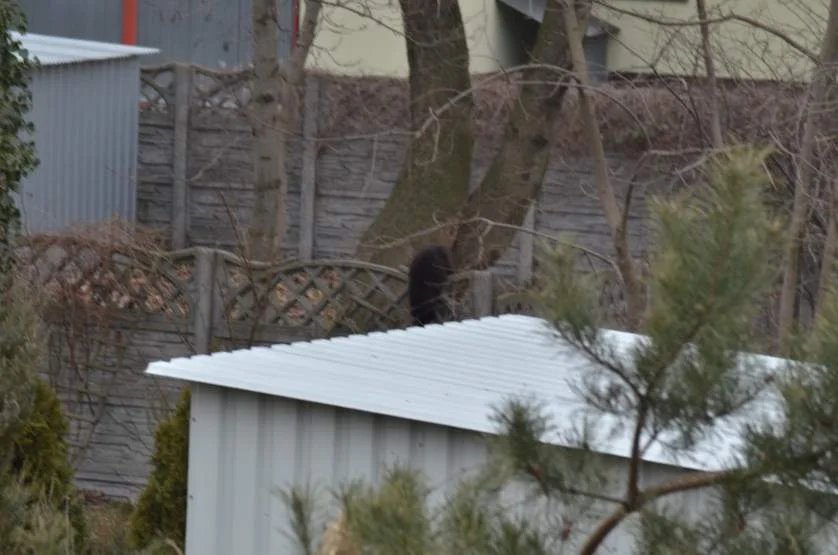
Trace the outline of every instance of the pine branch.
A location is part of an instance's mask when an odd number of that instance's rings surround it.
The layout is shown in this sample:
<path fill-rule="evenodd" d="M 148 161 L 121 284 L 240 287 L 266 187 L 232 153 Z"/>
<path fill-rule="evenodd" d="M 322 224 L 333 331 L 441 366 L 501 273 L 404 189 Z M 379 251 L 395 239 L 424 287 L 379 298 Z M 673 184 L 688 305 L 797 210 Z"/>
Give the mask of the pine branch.
<path fill-rule="evenodd" d="M 651 502 L 670 495 L 727 484 L 766 478 L 777 473 L 777 468 L 765 464 L 753 468 L 743 467 L 682 477 L 677 478 L 649 488 L 639 493 L 635 501 L 626 500 L 605 519 L 599 525 L 589 537 L 580 550 L 578 555 L 593 555 L 610 533 L 629 515 L 638 511 Z M 826 454 L 819 451 L 786 462 L 787 467 L 793 467 L 799 465 L 814 465 Z"/>

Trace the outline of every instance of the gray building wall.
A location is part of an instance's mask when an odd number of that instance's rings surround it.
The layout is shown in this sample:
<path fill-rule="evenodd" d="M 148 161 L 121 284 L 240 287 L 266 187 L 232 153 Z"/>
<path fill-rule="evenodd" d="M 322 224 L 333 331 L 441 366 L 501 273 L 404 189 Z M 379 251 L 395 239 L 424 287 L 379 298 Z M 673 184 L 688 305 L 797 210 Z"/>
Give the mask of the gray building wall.
<path fill-rule="evenodd" d="M 532 0 L 523 0 L 517 8 L 510 7 L 510 2 L 501 1 L 497 3 L 499 17 L 503 24 L 504 40 L 511 46 L 507 51 L 508 58 L 502 61 L 511 66 L 527 64 L 528 60 L 528 54 L 534 47 L 541 22 L 531 18 L 521 13 L 531 10 L 536 13 L 544 9 L 544 2 L 532 4 Z M 583 47 L 591 81 L 595 83 L 607 81 L 608 77 L 607 60 L 607 49 L 610 36 L 600 28 L 598 21 L 589 21 L 587 32 L 583 40 Z"/>
<path fill-rule="evenodd" d="M 53 231 L 70 225 L 91 223 L 117 215 L 130 221 L 135 219 L 138 130 L 138 99 L 139 57 L 123 59 L 41 67 L 35 71 L 31 85 L 33 104 L 30 119 L 35 126 L 35 148 L 40 161 L 39 167 L 23 181 L 19 198 L 25 230 L 29 232 Z"/>
<path fill-rule="evenodd" d="M 121 27 L 122 9 L 120 0 L 101 1 L 103 0 L 19 0 L 19 4 L 27 16 L 29 27 L 29 32 L 33 33 L 116 43 L 120 43 L 122 34 Z"/>
<path fill-rule="evenodd" d="M 296 553 L 287 508 L 277 491 L 308 484 L 317 488 L 323 502 L 333 501 L 329 491 L 356 478 L 378 483 L 385 467 L 406 463 L 424 474 L 432 491 L 429 501 L 432 506 L 443 501 L 461 479 L 484 464 L 488 455 L 484 440 L 476 433 L 248 392 L 195 383 L 192 390 L 186 555 L 254 555 Z M 602 552 L 618 555 L 632 554 L 633 528 L 630 520 L 614 531 Z M 648 463 L 641 468 L 641 481 L 645 485 L 682 474 L 680 469 Z M 610 457 L 603 461 L 614 480 L 614 495 L 619 495 L 626 478 L 625 460 Z M 706 503 L 708 492 L 694 492 L 678 497 L 678 504 L 691 511 Z M 526 490 L 514 487 L 502 493 L 501 502 L 518 506 Z M 548 514 L 529 500 L 523 506 L 530 518 L 546 518 Z"/>
<path fill-rule="evenodd" d="M 188 62 L 213 68 L 242 66 L 250 62 L 251 23 L 250 16 L 251 0 L 138 0 L 137 42 L 139 46 L 160 48 L 160 54 L 143 59 L 143 65 L 155 65 L 173 61 Z M 120 43 L 122 35 L 122 2 L 118 0 L 72 0 L 21 0 L 21 5 L 27 15 L 30 32 L 64 37 Z M 285 58 L 290 48 L 292 0 L 278 0 L 282 30 L 279 55 Z"/>

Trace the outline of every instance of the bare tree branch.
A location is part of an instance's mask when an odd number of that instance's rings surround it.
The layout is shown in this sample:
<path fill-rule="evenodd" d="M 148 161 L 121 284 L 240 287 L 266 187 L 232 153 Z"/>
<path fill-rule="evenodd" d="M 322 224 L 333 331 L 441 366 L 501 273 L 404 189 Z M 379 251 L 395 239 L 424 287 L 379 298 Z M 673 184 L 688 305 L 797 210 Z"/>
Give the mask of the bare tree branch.
<path fill-rule="evenodd" d="M 699 21 L 688 21 L 657 17 L 631 10 L 614 6 L 612 2 L 605 0 L 593 0 L 597 3 L 614 12 L 637 18 L 644 21 L 665 27 L 686 27 L 705 24 L 709 25 L 730 22 L 739 22 L 764 31 L 778 38 L 817 64 L 820 59 L 818 55 L 782 31 L 766 23 L 753 18 L 734 13 L 730 13 L 713 18 Z"/>
<path fill-rule="evenodd" d="M 816 156 L 816 144 L 819 126 L 822 116 L 817 113 L 824 108 L 824 103 L 827 97 L 830 79 L 834 76 L 835 66 L 838 62 L 838 0 L 831 0 L 827 27 L 822 44 L 820 61 L 815 69 L 810 90 L 810 101 L 806 116 L 800 150 L 796 164 L 796 174 L 793 206 L 789 229 L 789 240 L 785 255 L 785 262 L 779 310 L 777 347 L 782 347 L 792 329 L 794 321 L 794 311 L 797 298 L 797 288 L 800 270 L 800 257 L 804 228 L 804 222 L 808 206 L 807 195 L 814 176 L 817 163 Z"/>
<path fill-rule="evenodd" d="M 714 149 L 723 149 L 723 141 L 719 108 L 718 88 L 716 78 L 715 64 L 712 53 L 709 25 L 707 15 L 705 0 L 696 0 L 697 10 L 700 22 L 702 53 L 711 97 L 710 101 L 711 117 L 711 133 L 712 145 Z"/>
<path fill-rule="evenodd" d="M 607 162 L 601 133 L 594 109 L 584 88 L 590 86 L 590 82 L 582 42 L 583 31 L 577 18 L 573 0 L 564 0 L 564 14 L 565 30 L 576 75 L 583 87 L 578 90 L 582 114 L 595 163 L 596 185 L 599 199 L 612 235 L 619 269 L 625 286 L 625 295 L 627 307 L 627 319 L 630 327 L 635 330 L 639 326 L 645 306 L 641 282 L 632 259 L 627 237 L 626 221 L 617 201 L 609 178 Z"/>

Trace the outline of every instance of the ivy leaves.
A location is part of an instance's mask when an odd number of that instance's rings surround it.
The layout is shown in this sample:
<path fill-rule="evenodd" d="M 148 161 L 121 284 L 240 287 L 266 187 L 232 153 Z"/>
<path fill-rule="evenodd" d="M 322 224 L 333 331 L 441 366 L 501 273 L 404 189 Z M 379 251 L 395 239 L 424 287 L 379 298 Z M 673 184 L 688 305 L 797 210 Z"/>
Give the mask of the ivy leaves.
<path fill-rule="evenodd" d="M 0 266 L 0 273 L 5 270 L 10 261 L 11 240 L 20 227 L 20 214 L 12 195 L 18 191 L 22 180 L 38 166 L 33 137 L 34 127 L 26 118 L 32 104 L 32 95 L 29 88 L 32 70 L 37 64 L 29 57 L 20 40 L 20 35 L 27 30 L 25 17 L 15 0 L 0 0 L 0 68 Z"/>

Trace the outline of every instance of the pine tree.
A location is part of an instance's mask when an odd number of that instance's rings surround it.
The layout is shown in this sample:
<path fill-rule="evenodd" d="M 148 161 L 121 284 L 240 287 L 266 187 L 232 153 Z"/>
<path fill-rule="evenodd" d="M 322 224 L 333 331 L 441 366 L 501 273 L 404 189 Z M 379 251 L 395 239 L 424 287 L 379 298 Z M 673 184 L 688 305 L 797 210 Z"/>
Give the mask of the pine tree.
<path fill-rule="evenodd" d="M 602 334 L 595 285 L 574 266 L 574 253 L 566 249 L 544 250 L 536 299 L 555 337 L 581 351 L 595 367 L 576 382 L 590 409 L 587 422 L 552 422 L 535 399 L 511 399 L 495 411 L 498 434 L 490 438 L 490 459 L 483 471 L 468 481 L 438 510 L 427 506 L 427 487 L 416 474 L 396 468 L 378 488 L 354 484 L 341 495 L 340 535 L 330 529 L 330 539 L 343 538 L 345 553 L 431 555 L 601 553 L 605 541 L 620 527 L 635 532 L 637 554 L 834 554 L 838 546 L 822 539 L 835 531 L 838 496 L 828 494 L 838 486 L 838 425 L 838 295 L 833 294 L 810 336 L 795 339 L 795 359 L 779 368 L 768 364 L 765 357 L 743 357 L 738 354 L 754 349 L 761 339 L 754 324 L 765 296 L 777 280 L 785 240 L 783 223 L 765 201 L 768 178 L 763 163 L 766 152 L 738 147 L 710 162 L 706 181 L 674 199 L 652 201 L 657 227 L 656 249 L 645 285 L 649 300 L 643 321 L 646 341 L 618 356 Z M 719 471 L 687 473 L 650 485 L 640 479 L 641 460 L 649 444 L 664 442 L 674 454 L 683 454 L 713 433 L 720 420 L 745 415 L 753 422 L 742 430 L 742 450 Z M 595 447 L 610 440 L 602 415 L 627 428 L 633 439 L 623 477 L 607 471 Z M 695 490 L 710 493 L 695 515 L 680 514 L 664 501 Z M 513 480 L 529 490 L 524 514 L 502 504 L 497 492 Z M 557 428 L 574 448 L 559 449 L 545 442 L 546 435 Z M 757 400 L 773 393 L 782 414 L 769 414 Z M 295 531 L 306 529 L 298 514 Z"/>

